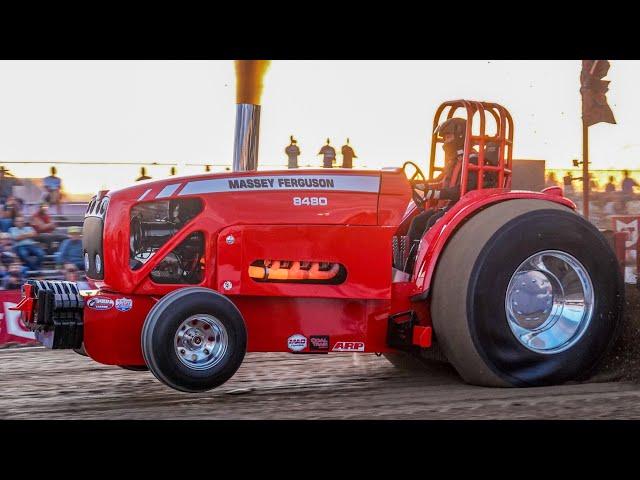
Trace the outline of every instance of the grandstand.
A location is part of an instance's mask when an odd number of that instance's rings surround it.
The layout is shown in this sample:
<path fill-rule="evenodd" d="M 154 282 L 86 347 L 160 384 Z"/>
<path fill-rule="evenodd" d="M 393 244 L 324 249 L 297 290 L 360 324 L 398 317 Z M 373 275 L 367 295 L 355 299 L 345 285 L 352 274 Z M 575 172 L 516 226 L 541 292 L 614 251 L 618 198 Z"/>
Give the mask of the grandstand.
<path fill-rule="evenodd" d="M 60 235 L 66 235 L 68 227 L 73 226 L 82 226 L 87 203 L 77 202 L 62 202 L 61 215 L 50 210 L 50 217 L 58 225 L 53 233 Z M 47 252 L 43 259 L 40 270 L 27 270 L 24 275 L 29 278 L 64 279 L 64 272 L 57 268 L 55 254 Z M 37 209 L 39 202 L 24 203 L 22 213 L 27 220 Z"/>

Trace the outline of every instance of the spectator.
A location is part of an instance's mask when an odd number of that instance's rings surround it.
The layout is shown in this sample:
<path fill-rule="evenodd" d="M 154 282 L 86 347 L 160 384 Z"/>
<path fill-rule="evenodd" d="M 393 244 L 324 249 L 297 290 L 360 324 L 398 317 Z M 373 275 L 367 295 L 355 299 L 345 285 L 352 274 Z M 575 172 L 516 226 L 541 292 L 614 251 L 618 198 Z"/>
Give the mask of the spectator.
<path fill-rule="evenodd" d="M 634 187 L 639 186 L 637 182 L 632 178 L 630 176 L 628 170 L 623 170 L 623 179 L 621 184 L 622 196 L 622 201 L 623 209 L 626 213 L 627 209 L 627 202 L 633 199 L 634 191 Z"/>
<path fill-rule="evenodd" d="M 297 147 L 297 142 L 291 134 L 290 139 L 290 144 L 285 148 L 285 152 L 288 158 L 288 168 L 292 169 L 293 168 L 298 168 L 298 157 L 300 154 L 300 150 L 298 146 Z"/>
<path fill-rule="evenodd" d="M 608 178 L 609 182 L 605 185 L 605 193 L 612 193 L 616 191 L 615 180 L 614 176 L 609 176 Z"/>
<path fill-rule="evenodd" d="M 56 167 L 52 166 L 50 172 L 51 170 L 51 175 L 44 178 L 43 183 L 46 192 L 44 196 L 44 201 L 50 205 L 55 204 L 57 213 L 60 214 L 61 212 L 60 208 L 61 192 L 61 179 L 56 176 L 57 171 Z"/>
<path fill-rule="evenodd" d="M 73 264 L 65 264 L 63 270 L 64 275 L 64 279 L 65 281 L 74 282 L 78 282 L 79 280 L 79 270 L 77 266 Z"/>
<path fill-rule="evenodd" d="M 341 151 L 343 159 L 342 168 L 353 168 L 353 159 L 358 158 L 352 148 L 349 144 L 349 138 L 346 139 L 346 144 L 342 146 Z"/>
<path fill-rule="evenodd" d="M 335 162 L 336 156 L 336 152 L 334 148 L 330 144 L 330 140 L 331 139 L 327 138 L 326 143 L 320 150 L 318 155 L 323 155 L 323 168 L 332 168 Z"/>
<path fill-rule="evenodd" d="M 13 196 L 9 196 L 0 211 L 0 230 L 3 232 L 8 232 L 11 227 L 14 226 L 14 223 L 16 216 L 21 215 L 22 206 L 22 202 Z"/>
<path fill-rule="evenodd" d="M 45 202 L 41 202 L 37 211 L 32 215 L 30 224 L 34 229 L 37 233 L 41 234 L 50 233 L 54 231 L 56 227 L 56 223 L 52 220 L 48 213 L 48 204 Z"/>
<path fill-rule="evenodd" d="M 80 236 L 82 231 L 81 227 L 72 226 L 68 228 L 68 233 L 69 237 L 62 242 L 56 255 L 56 262 L 61 265 L 68 264 L 72 264 L 81 270 L 84 268 L 84 264 L 82 244 L 82 240 Z"/>
<path fill-rule="evenodd" d="M 67 238 L 66 235 L 62 235 L 54 233 L 57 226 L 56 222 L 52 220 L 48 213 L 48 206 L 46 202 L 41 202 L 38 210 L 32 215 L 30 223 L 38 235 L 38 236 L 33 239 L 44 244 L 49 253 L 54 243 L 59 242 Z"/>
<path fill-rule="evenodd" d="M 6 203 L 2 203 L 0 207 L 0 232 L 7 233 L 9 229 L 13 226 L 13 219 L 9 213 L 7 212 L 7 208 Z"/>
<path fill-rule="evenodd" d="M 0 202 L 4 203 L 12 194 L 14 186 L 19 186 L 23 184 L 19 179 L 15 178 L 11 172 L 3 166 L 0 166 Z"/>
<path fill-rule="evenodd" d="M 11 290 L 20 289 L 25 281 L 22 265 L 17 261 L 12 263 L 9 267 L 7 274 L 2 278 L 2 282 L 1 284 L 3 289 Z"/>
<path fill-rule="evenodd" d="M 140 172 L 141 173 L 139 177 L 135 179 L 136 182 L 141 181 L 147 180 L 151 179 L 151 177 L 147 175 L 145 167 L 141 167 Z"/>
<path fill-rule="evenodd" d="M 623 173 L 624 178 L 621 185 L 623 194 L 626 196 L 632 196 L 634 192 L 633 188 L 639 185 L 634 179 L 630 177 L 628 170 L 624 170 Z"/>
<path fill-rule="evenodd" d="M 18 256 L 31 270 L 38 270 L 42 262 L 45 253 L 33 239 L 38 235 L 32 227 L 25 225 L 25 218 L 17 215 L 14 221 L 15 225 L 9 229 L 11 237 L 15 242 L 15 249 Z"/>
<path fill-rule="evenodd" d="M 599 188 L 599 185 L 592 172 L 588 174 L 589 182 L 589 187 L 590 191 L 597 192 Z"/>
<path fill-rule="evenodd" d="M 17 256 L 14 250 L 14 246 L 13 242 L 9 233 L 3 232 L 0 235 L 0 264 L 4 267 L 8 267 L 11 263 L 15 261 L 19 261 Z"/>
<path fill-rule="evenodd" d="M 555 172 L 549 172 L 545 185 L 546 188 L 559 186 L 559 183 L 556 178 Z"/>
<path fill-rule="evenodd" d="M 573 184 L 572 185 L 573 179 L 572 174 L 571 172 L 567 172 L 566 176 L 563 177 L 564 190 L 564 194 L 567 195 L 571 195 L 574 193 Z"/>

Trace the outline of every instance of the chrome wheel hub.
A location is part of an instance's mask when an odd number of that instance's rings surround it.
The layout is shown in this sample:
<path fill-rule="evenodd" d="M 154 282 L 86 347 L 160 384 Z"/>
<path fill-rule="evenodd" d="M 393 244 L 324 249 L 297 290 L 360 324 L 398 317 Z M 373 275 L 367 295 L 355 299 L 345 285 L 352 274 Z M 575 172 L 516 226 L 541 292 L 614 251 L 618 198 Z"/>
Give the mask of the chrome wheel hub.
<path fill-rule="evenodd" d="M 219 363 L 224 356 L 228 348 L 228 335 L 225 327 L 216 317 L 204 314 L 192 315 L 181 323 L 175 335 L 174 342 L 175 351 L 178 358 L 183 364 L 192 369 L 199 370 L 207 369 Z"/>
<path fill-rule="evenodd" d="M 511 330 L 520 343 L 530 350 L 544 354 L 558 353 L 571 347 L 579 340 L 586 330 L 593 317 L 594 294 L 591 280 L 585 267 L 573 256 L 565 252 L 554 250 L 547 250 L 535 254 L 526 259 L 516 270 L 512 276 L 506 291 L 505 308 L 508 323 Z"/>

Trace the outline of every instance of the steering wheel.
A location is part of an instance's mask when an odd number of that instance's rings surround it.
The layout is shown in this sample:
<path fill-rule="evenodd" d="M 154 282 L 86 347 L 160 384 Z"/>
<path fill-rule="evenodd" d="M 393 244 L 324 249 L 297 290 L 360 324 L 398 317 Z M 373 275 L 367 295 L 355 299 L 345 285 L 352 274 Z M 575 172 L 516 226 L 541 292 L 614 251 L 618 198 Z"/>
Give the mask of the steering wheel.
<path fill-rule="evenodd" d="M 422 208 L 426 201 L 423 195 L 424 193 L 423 189 L 418 188 L 419 184 L 425 185 L 426 178 L 419 166 L 413 162 L 408 161 L 403 164 L 402 169 L 410 183 L 412 188 L 412 199 L 418 208 Z"/>

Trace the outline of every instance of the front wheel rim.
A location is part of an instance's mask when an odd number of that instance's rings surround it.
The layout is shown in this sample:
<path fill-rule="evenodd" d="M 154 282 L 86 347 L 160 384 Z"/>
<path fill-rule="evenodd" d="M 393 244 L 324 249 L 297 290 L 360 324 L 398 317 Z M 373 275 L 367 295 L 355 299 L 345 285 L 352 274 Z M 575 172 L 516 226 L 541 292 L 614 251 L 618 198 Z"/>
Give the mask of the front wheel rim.
<path fill-rule="evenodd" d="M 226 328 L 219 319 L 211 315 L 205 314 L 197 314 L 189 317 L 180 324 L 174 337 L 174 350 L 181 363 L 193 370 L 205 370 L 217 365 L 223 358 L 228 350 L 229 338 Z"/>
<path fill-rule="evenodd" d="M 545 250 L 532 255 L 520 264 L 510 279 L 505 296 L 505 308 L 507 320 L 512 333 L 521 344 L 531 351 L 543 354 L 554 354 L 568 349 L 577 343 L 588 328 L 593 316 L 594 304 L 594 292 L 591 279 L 585 267 L 574 257 L 568 253 L 556 250 Z"/>

